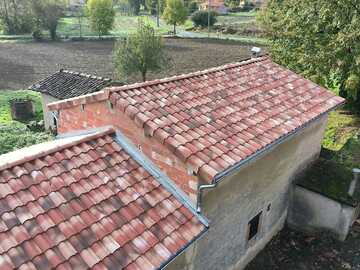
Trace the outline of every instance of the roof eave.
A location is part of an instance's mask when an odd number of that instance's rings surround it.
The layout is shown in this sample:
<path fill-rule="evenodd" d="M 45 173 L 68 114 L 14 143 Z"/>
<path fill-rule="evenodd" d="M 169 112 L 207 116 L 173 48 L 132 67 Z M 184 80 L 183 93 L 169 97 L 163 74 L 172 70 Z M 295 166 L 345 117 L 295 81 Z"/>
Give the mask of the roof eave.
<path fill-rule="evenodd" d="M 231 166 L 215 175 L 213 179 L 211 180 L 211 184 L 217 184 L 222 181 L 226 177 L 235 173 L 241 170 L 244 166 L 249 165 L 250 162 L 253 162 L 265 155 L 271 151 L 276 147 L 284 142 L 289 140 L 300 132 L 319 119 L 326 115 L 330 112 L 335 110 L 344 105 L 347 101 L 343 101 L 330 109 L 320 114 L 303 125 L 297 128 L 285 135 L 279 138 L 273 142 L 269 144 L 243 160 Z"/>

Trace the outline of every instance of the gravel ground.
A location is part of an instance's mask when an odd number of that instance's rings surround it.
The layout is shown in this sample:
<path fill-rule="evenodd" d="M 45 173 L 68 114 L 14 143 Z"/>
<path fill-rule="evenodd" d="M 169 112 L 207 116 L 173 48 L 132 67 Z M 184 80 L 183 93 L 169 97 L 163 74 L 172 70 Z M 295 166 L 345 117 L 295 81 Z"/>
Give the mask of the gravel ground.
<path fill-rule="evenodd" d="M 360 218 L 354 226 L 346 241 L 341 242 L 334 239 L 325 233 L 311 235 L 294 231 L 288 228 L 283 229 L 266 247 L 247 267 L 246 270 L 325 270 L 360 270 Z"/>
<path fill-rule="evenodd" d="M 23 43 L 0 43 L 0 89 L 7 89 L 14 90 L 26 88 L 33 83 L 53 73 L 62 68 L 78 71 L 114 78 L 114 67 L 112 61 L 112 53 L 114 45 L 113 41 L 85 41 L 81 42 L 51 42 L 37 43 L 33 42 Z M 165 39 L 167 53 L 172 59 L 170 66 L 163 72 L 149 74 L 149 79 L 158 78 L 195 71 L 239 60 L 250 57 L 250 50 L 251 46 L 242 44 L 236 41 L 218 40 L 196 39 Z M 139 81 L 141 77 L 135 76 L 128 78 L 121 78 L 131 82 Z"/>

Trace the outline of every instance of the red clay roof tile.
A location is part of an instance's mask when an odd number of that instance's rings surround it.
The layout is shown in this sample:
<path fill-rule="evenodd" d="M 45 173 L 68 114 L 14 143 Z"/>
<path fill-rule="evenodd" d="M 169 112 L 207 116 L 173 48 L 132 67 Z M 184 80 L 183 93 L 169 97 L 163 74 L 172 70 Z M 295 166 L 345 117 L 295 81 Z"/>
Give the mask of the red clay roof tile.
<path fill-rule="evenodd" d="M 239 162 L 251 156 L 268 145 L 285 136 L 344 102 L 342 98 L 336 96 L 327 90 L 280 66 L 273 62 L 267 56 L 208 70 L 170 78 L 126 86 L 108 88 L 110 99 L 123 109 L 131 118 L 135 119 L 138 126 L 143 127 L 147 135 L 154 136 L 177 156 L 186 163 L 206 181 L 211 182 L 216 175 Z"/>
<path fill-rule="evenodd" d="M 134 160 L 116 143 L 113 130 L 72 140 L 65 139 L 63 144 L 56 142 L 55 149 L 43 146 L 46 150 L 31 157 L 30 152 L 19 161 L 13 157 L 2 163 L 0 158 L 0 249 L 0 269 L 48 269 L 52 268 L 63 269 L 104 269 L 108 268 L 129 269 L 157 269 L 178 252 L 190 241 L 196 238 L 206 227 L 199 221 L 193 221 L 194 215 Z M 173 243 L 179 236 L 178 231 L 186 225 L 187 240 Z"/>

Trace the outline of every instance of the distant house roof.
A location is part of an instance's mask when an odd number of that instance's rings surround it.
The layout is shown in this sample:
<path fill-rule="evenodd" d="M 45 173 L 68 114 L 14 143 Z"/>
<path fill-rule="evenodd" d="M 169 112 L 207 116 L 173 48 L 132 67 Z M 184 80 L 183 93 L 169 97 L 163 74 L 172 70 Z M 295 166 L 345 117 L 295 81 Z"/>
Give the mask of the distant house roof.
<path fill-rule="evenodd" d="M 94 134 L 58 140 L 24 149 L 0 157 L 0 269 L 144 269 L 159 269 L 173 258 L 206 230 L 206 226 L 199 220 L 196 212 L 190 208 L 156 178 L 156 179 L 118 144 L 117 136 L 111 128 Z"/>
<path fill-rule="evenodd" d="M 111 79 L 99 77 L 94 76 L 82 73 L 65 70 L 61 70 L 52 75 L 29 87 L 29 89 L 35 91 L 47 94 L 61 100 L 64 99 L 75 97 L 91 93 L 98 91 L 111 83 Z"/>
<path fill-rule="evenodd" d="M 305 126 L 343 103 L 344 99 L 289 70 L 271 61 L 270 57 L 260 57 L 207 70 L 163 79 L 119 87 L 111 87 L 89 97 L 81 97 L 64 102 L 52 103 L 49 108 L 53 110 L 74 106 L 86 102 L 90 103 L 108 99 L 142 128 L 147 136 L 154 137 L 178 157 L 197 175 L 205 181 L 210 182 L 217 181 L 221 176 L 244 163 L 253 157 L 298 131 Z"/>

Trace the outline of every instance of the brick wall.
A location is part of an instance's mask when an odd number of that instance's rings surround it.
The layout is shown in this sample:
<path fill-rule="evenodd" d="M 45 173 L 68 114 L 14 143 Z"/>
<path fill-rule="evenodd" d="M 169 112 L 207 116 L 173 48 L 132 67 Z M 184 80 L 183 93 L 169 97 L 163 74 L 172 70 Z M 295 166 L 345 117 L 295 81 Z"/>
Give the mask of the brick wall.
<path fill-rule="evenodd" d="M 93 103 L 89 103 L 84 105 L 79 105 L 59 110 L 58 134 L 62 134 L 87 129 L 111 125 L 118 129 L 129 139 L 148 157 L 163 171 L 184 191 L 190 196 L 191 200 L 195 203 L 196 199 L 198 181 L 196 176 L 189 174 L 185 164 L 180 160 L 169 150 L 154 138 L 145 136 L 144 130 L 136 125 L 134 121 L 117 108 L 112 106 L 110 102 L 106 100 Z"/>

